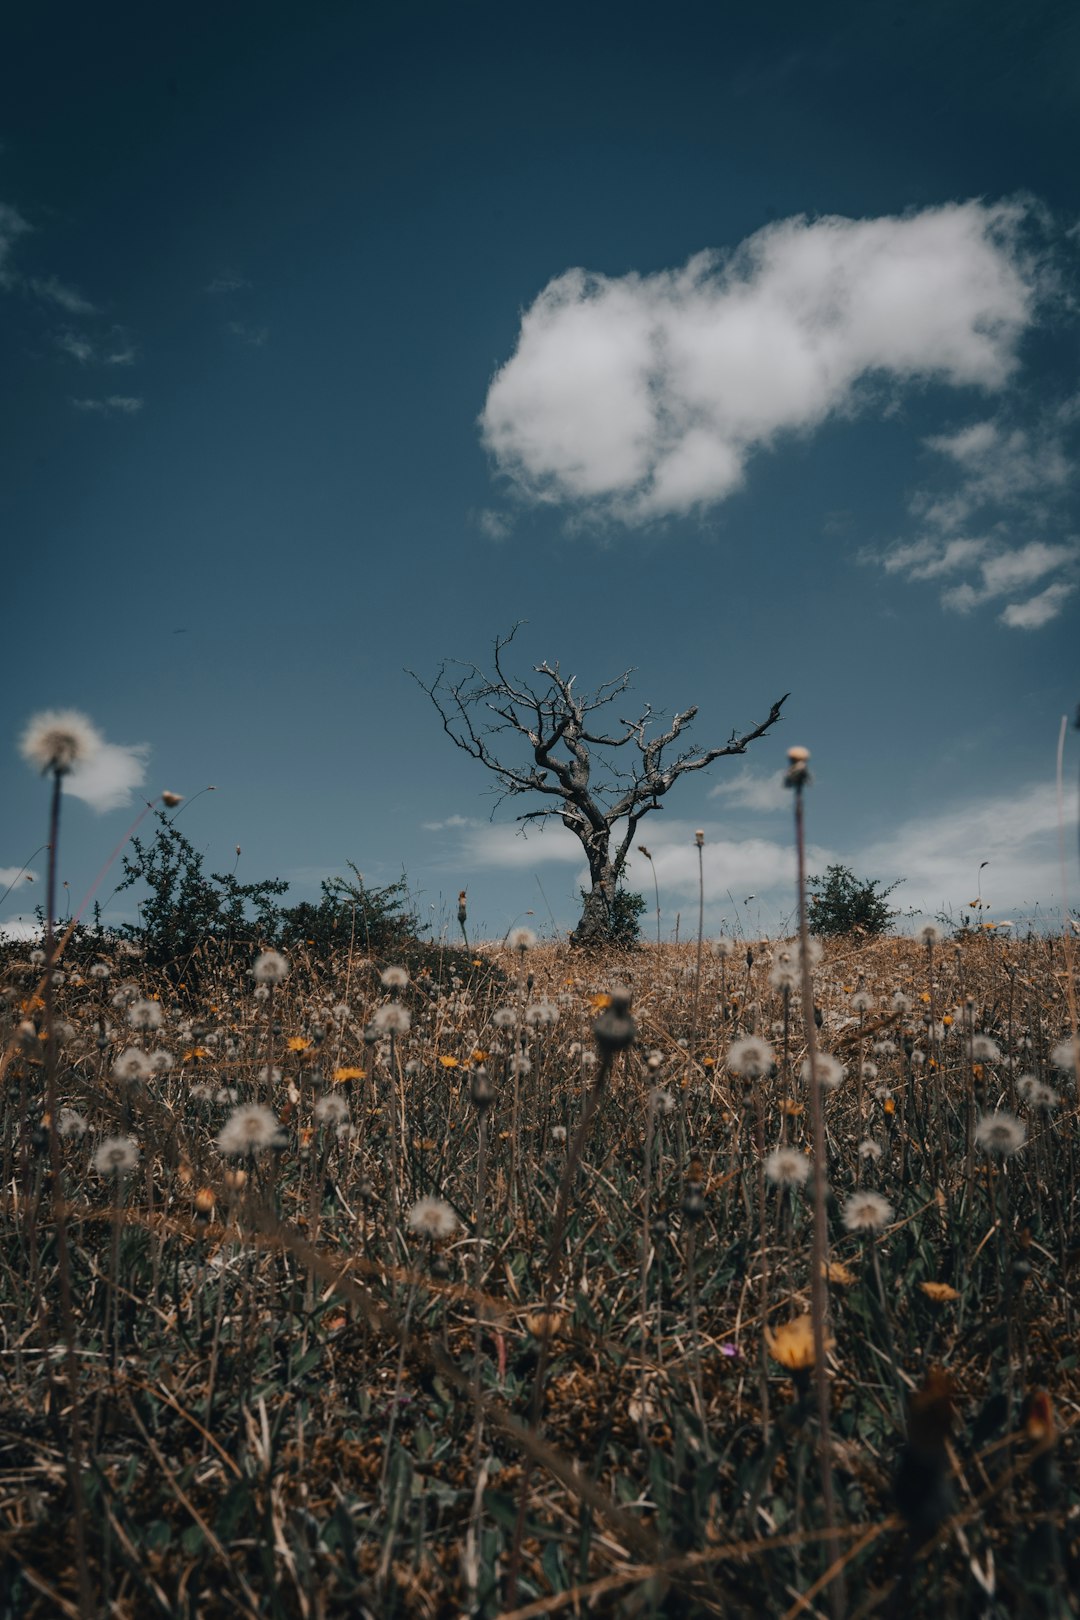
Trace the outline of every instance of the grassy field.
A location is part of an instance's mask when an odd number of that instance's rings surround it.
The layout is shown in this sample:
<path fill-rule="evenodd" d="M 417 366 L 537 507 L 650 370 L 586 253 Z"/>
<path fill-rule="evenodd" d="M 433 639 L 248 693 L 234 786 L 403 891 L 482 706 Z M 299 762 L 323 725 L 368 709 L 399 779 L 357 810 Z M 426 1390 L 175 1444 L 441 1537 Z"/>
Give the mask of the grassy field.
<path fill-rule="evenodd" d="M 545 944 L 434 952 L 422 974 L 345 951 L 333 960 L 220 959 L 206 949 L 177 985 L 118 948 L 69 950 L 56 977 L 55 1043 L 47 1038 L 43 966 L 25 947 L 5 946 L 0 1318 L 0 1617 L 525 1615 L 1074 1614 L 1080 1582 L 1078 1446 L 1076 1079 L 1062 941 L 975 933 L 956 940 L 832 941 L 810 968 L 827 1174 L 825 1289 L 814 1290 L 812 1127 L 798 949 L 781 941 L 656 947 L 605 960 Z"/>

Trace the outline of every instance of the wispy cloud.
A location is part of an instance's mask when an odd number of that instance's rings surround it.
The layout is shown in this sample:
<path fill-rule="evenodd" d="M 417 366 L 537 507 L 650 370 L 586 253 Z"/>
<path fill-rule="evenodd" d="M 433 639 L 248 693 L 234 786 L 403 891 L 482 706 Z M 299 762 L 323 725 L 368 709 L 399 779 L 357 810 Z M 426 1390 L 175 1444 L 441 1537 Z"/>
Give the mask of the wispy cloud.
<path fill-rule="evenodd" d="M 114 395 L 103 398 L 71 398 L 71 404 L 76 410 L 88 414 L 132 416 L 139 413 L 144 407 L 144 400 L 139 397 Z"/>
<path fill-rule="evenodd" d="M 73 770 L 63 778 L 64 791 L 85 802 L 99 813 L 129 805 L 134 792 L 145 780 L 149 745 L 143 744 L 128 746 L 104 743 L 86 764 Z"/>
<path fill-rule="evenodd" d="M 225 271 L 213 278 L 204 289 L 208 294 L 215 295 L 230 293 L 250 288 L 252 284 L 249 280 L 231 271 Z"/>
<path fill-rule="evenodd" d="M 1069 532 L 1068 505 L 1076 464 L 1077 400 L 1069 399 L 1019 426 L 1005 410 L 997 418 L 977 420 L 954 432 L 927 439 L 927 448 L 943 460 L 945 473 L 953 475 L 952 485 L 918 491 L 910 504 L 918 536 L 862 556 L 910 582 L 941 581 L 943 608 L 963 615 L 1004 597 L 1013 597 L 998 617 L 1009 628 L 1036 630 L 1056 618 L 1074 592 L 1080 546 Z M 1034 597 L 1022 595 L 1048 576 L 1056 576 Z M 1055 529 L 1059 538 L 1029 538 Z"/>
<path fill-rule="evenodd" d="M 424 824 L 424 831 L 449 833 L 445 859 L 464 869 L 526 869 L 547 863 L 579 864 L 584 860 L 581 843 L 558 822 L 550 822 L 545 826 L 534 824 L 526 829 L 514 823 L 492 823 L 476 818 L 454 815 L 444 820 Z"/>
<path fill-rule="evenodd" d="M 10 288 L 16 279 L 10 265 L 15 245 L 21 236 L 28 234 L 31 228 L 27 222 L 13 206 L 0 202 L 0 288 Z"/>
<path fill-rule="evenodd" d="M 253 327 L 241 322 L 229 322 L 226 328 L 227 332 L 249 346 L 256 347 L 264 347 L 269 338 L 269 330 L 266 326 Z"/>
<path fill-rule="evenodd" d="M 573 268 L 549 283 L 522 318 L 517 350 L 492 381 L 481 421 L 483 438 L 498 467 L 526 497 L 636 524 L 720 501 L 742 485 L 750 457 L 785 432 L 812 430 L 835 413 L 869 407 L 875 397 L 867 385 L 927 380 L 999 390 L 1015 370 L 1018 339 L 1033 320 L 1039 278 L 1020 241 L 1031 210 L 1016 201 L 988 206 L 974 200 L 904 216 L 861 220 L 795 217 L 764 228 L 731 254 L 701 253 L 680 270 L 612 278 Z"/>
<path fill-rule="evenodd" d="M 96 356 L 95 346 L 91 340 L 82 334 L 71 331 L 65 331 L 55 335 L 53 341 L 58 349 L 72 359 L 84 365 L 94 360 Z"/>
<path fill-rule="evenodd" d="M 80 293 L 54 276 L 43 278 L 30 278 L 25 285 L 39 298 L 55 305 L 70 315 L 88 316 L 97 314 L 97 308 Z"/>
<path fill-rule="evenodd" d="M 730 779 L 719 782 L 709 790 L 708 797 L 722 799 L 731 807 L 766 812 L 784 810 L 790 806 L 790 794 L 784 785 L 784 772 L 778 772 L 765 776 L 755 774 L 745 766 L 739 773 Z"/>

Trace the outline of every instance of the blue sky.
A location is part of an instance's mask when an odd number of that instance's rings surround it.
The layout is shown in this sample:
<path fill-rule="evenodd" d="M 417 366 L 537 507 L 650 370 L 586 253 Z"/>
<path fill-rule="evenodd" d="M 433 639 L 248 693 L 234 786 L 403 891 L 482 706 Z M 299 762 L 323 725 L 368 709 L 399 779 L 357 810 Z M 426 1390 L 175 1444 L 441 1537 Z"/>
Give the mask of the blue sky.
<path fill-rule="evenodd" d="M 113 742 L 129 808 L 68 803 L 61 868 L 79 897 L 144 796 L 213 785 L 180 822 L 214 868 L 288 879 L 300 899 L 351 860 L 376 884 L 403 871 L 437 926 L 467 885 L 475 931 L 497 936 L 520 913 L 571 926 L 582 864 L 572 843 L 519 835 L 480 768 L 453 749 L 406 666 L 432 678 L 444 657 L 485 662 L 495 636 L 519 620 L 520 669 L 549 658 L 589 688 L 633 665 L 635 699 L 667 714 L 698 704 L 694 736 L 705 747 L 757 721 L 790 689 L 784 723 L 745 756 L 685 780 L 641 830 L 657 860 L 666 925 L 695 909 L 693 828 L 705 827 L 709 927 L 776 928 L 791 909 L 789 806 L 774 783 L 790 742 L 813 749 L 813 855 L 892 881 L 903 904 L 963 909 L 981 883 L 996 916 L 1061 914 L 1053 783 L 1058 724 L 1077 702 L 1078 348 L 1077 21 L 1068 5 L 714 6 L 276 5 L 239 3 L 167 14 L 43 4 L 8 20 L 0 76 L 0 522 L 9 567 L 2 867 L 15 871 L 44 837 L 45 791 L 15 754 L 28 715 L 47 706 L 82 708 Z"/>

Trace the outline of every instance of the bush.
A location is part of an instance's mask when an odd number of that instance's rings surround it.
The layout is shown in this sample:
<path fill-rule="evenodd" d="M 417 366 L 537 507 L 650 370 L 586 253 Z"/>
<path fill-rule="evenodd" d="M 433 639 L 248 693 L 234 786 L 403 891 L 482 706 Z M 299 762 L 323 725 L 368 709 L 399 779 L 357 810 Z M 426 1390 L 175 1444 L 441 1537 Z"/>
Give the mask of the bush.
<path fill-rule="evenodd" d="M 612 901 L 605 944 L 618 948 L 632 948 L 640 941 L 640 919 L 646 909 L 646 901 L 641 894 L 617 887 Z M 587 900 L 587 892 L 583 887 L 580 892 L 583 901 Z"/>
<path fill-rule="evenodd" d="M 808 878 L 808 916 L 810 931 L 818 936 L 831 937 L 857 932 L 869 936 L 878 936 L 887 932 L 891 921 L 899 914 L 887 906 L 887 898 L 899 885 L 902 879 L 882 888 L 882 880 L 859 880 L 847 866 L 831 865 L 824 876 L 816 876 Z"/>

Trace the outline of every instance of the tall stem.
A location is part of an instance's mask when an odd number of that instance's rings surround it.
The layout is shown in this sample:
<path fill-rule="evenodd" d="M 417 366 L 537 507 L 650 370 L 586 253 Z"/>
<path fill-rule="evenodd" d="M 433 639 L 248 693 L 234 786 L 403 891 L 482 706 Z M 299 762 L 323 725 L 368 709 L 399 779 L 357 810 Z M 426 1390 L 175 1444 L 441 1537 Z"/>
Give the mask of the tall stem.
<path fill-rule="evenodd" d="M 810 949 L 806 899 L 806 871 L 803 793 L 806 777 L 805 769 L 792 781 L 795 797 L 795 826 L 803 1020 L 807 1045 L 810 1081 L 813 1146 L 813 1197 L 814 1215 L 811 1252 L 811 1302 L 815 1362 L 814 1367 L 819 1427 L 819 1461 L 829 1554 L 835 1551 L 836 1509 L 830 1452 L 831 1424 L 829 1387 L 826 1363 L 827 1265 L 825 1137 L 821 1088 L 818 1077 L 818 1059 L 809 955 Z M 834 1620 L 841 1620 L 847 1606 L 843 1573 L 839 1570 L 829 1589 Z"/>

